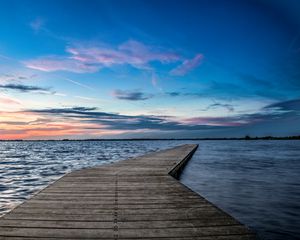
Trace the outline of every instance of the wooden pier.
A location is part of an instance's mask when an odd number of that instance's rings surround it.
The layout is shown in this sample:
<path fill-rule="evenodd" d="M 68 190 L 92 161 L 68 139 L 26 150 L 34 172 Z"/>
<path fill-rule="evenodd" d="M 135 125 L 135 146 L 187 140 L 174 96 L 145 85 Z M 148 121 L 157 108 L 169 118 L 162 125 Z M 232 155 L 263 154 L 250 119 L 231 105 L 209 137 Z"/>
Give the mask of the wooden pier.
<path fill-rule="evenodd" d="M 75 171 L 64 176 L 4 216 L 0 220 L 0 239 L 18 240 L 23 239 L 31 240 L 42 239 L 138 239 L 190 240 L 195 239 L 209 240 L 213 239 L 222 240 L 244 240 L 255 239 L 254 234 L 236 220 L 182 184 L 174 178 L 178 175 L 184 165 L 190 158 L 196 149 L 198 145 L 183 145 L 178 147 L 149 154 L 108 165 Z"/>

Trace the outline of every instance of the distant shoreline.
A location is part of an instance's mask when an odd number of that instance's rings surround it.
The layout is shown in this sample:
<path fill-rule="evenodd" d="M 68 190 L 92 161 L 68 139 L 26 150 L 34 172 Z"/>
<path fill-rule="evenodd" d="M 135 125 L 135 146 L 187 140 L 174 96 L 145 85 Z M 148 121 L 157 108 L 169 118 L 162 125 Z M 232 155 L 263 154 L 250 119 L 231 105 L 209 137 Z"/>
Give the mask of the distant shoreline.
<path fill-rule="evenodd" d="M 270 136 L 260 137 L 252 137 L 248 136 L 237 138 L 186 138 L 140 138 L 120 139 L 59 139 L 55 140 L 49 139 L 45 139 L 31 140 L 23 139 L 5 140 L 7 139 L 0 140 L 0 142 L 5 142 L 10 141 L 8 142 L 19 141 L 177 141 L 188 140 L 197 141 L 218 140 L 300 140 L 300 135 L 298 136 L 277 137 Z"/>

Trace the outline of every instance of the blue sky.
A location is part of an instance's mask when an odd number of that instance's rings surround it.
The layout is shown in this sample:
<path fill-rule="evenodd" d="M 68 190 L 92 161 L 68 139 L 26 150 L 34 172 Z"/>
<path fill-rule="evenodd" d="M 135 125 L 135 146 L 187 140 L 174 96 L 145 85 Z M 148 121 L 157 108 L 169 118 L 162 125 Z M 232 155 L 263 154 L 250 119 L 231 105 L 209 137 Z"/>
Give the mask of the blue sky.
<path fill-rule="evenodd" d="M 299 2 L 291 0 L 287 1 L 252 0 L 176 1 L 141 0 L 97 1 L 9 1 L 1 0 L 0 8 L 0 139 L 7 139 L 115 138 L 148 137 L 162 138 L 171 137 L 228 137 L 249 135 L 253 136 L 276 135 L 300 135 L 300 96 L 300 55 Z"/>

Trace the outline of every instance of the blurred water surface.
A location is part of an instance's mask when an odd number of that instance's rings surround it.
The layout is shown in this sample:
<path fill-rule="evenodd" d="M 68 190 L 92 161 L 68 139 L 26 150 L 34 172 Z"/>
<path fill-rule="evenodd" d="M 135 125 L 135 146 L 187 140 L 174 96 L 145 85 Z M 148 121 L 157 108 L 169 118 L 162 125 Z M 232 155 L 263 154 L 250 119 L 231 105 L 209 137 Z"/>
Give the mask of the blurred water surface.
<path fill-rule="evenodd" d="M 295 140 L 273 141 L 266 141 L 258 140 L 256 141 L 204 141 L 200 142 L 199 149 L 195 154 L 185 169 L 181 177 L 181 181 L 186 185 L 206 198 L 257 232 L 261 239 L 272 240 L 293 240 L 300 239 L 300 141 Z"/>
<path fill-rule="evenodd" d="M 186 143 L 199 143 L 199 148 L 183 172 L 181 178 L 182 182 L 257 232 L 261 239 L 270 240 L 293 240 L 300 239 L 300 141 L 180 141 L 173 141 L 42 141 L 0 142 L 0 215 L 4 214 L 67 172 L 74 170 L 113 162 Z"/>

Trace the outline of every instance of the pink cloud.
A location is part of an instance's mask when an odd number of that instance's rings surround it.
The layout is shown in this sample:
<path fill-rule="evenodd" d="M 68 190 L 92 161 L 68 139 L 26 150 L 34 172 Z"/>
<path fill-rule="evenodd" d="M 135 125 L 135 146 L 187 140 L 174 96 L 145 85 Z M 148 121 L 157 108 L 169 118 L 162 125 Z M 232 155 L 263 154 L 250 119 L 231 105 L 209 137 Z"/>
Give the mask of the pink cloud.
<path fill-rule="evenodd" d="M 61 119 L 56 117 L 46 118 L 43 117 L 38 114 L 30 112 L 14 112 L 0 111 L 0 139 L 59 139 L 69 137 L 74 138 L 78 137 L 97 136 L 119 134 L 126 132 L 122 130 L 106 129 L 105 130 L 105 126 L 100 124 L 86 123 L 80 121 L 75 119 L 64 123 Z"/>
<path fill-rule="evenodd" d="M 6 97 L 0 97 L 0 104 L 3 103 L 1 104 L 15 105 L 19 105 L 22 104 L 18 101 L 14 99 Z"/>
<path fill-rule="evenodd" d="M 31 60 L 25 61 L 24 64 L 29 68 L 47 72 L 58 71 L 67 71 L 79 73 L 91 72 L 95 72 L 99 70 L 101 66 L 91 65 L 87 64 L 81 61 L 78 61 L 74 59 L 58 57 L 56 56 L 46 56 L 48 57 L 39 58 Z"/>
<path fill-rule="evenodd" d="M 180 60 L 180 57 L 176 54 L 172 52 L 166 51 L 166 50 L 151 46 L 147 46 L 139 42 L 131 40 L 130 40 L 125 43 L 119 46 L 119 50 L 122 51 L 127 54 L 127 55 L 132 57 L 132 60 L 137 62 L 138 63 L 145 63 L 153 61 L 158 61 L 163 63 L 167 63 L 174 62 Z"/>
<path fill-rule="evenodd" d="M 237 117 L 197 117 L 193 118 L 189 118 L 184 120 L 184 123 L 196 125 L 201 125 L 220 126 L 240 126 L 246 124 L 250 122 L 244 120 Z"/>
<path fill-rule="evenodd" d="M 185 75 L 197 67 L 201 64 L 204 57 L 202 54 L 197 54 L 194 58 L 183 61 L 183 63 L 172 70 L 171 70 L 170 74 L 172 75 L 179 76 L 183 76 Z"/>
<path fill-rule="evenodd" d="M 94 47 L 79 46 L 67 47 L 66 51 L 69 55 L 64 57 L 58 56 L 48 56 L 26 61 L 23 63 L 29 68 L 50 72 L 51 71 L 68 71 L 80 73 L 89 72 L 96 72 L 105 67 L 111 67 L 115 65 L 123 65 L 127 64 L 136 68 L 147 69 L 152 69 L 147 65 L 151 62 L 157 61 L 164 64 L 178 61 L 180 60 L 180 56 L 170 51 L 152 46 L 148 46 L 136 41 L 130 40 L 116 47 L 118 48 L 93 46 Z"/>

